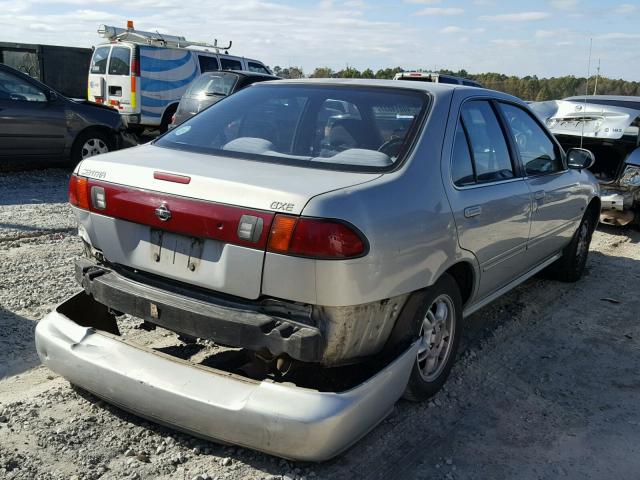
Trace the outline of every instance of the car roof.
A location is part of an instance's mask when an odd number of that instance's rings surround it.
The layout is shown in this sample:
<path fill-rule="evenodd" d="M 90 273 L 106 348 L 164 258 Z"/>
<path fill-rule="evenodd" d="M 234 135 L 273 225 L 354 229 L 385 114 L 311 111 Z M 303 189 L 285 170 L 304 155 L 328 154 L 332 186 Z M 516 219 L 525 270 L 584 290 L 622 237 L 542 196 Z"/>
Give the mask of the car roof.
<path fill-rule="evenodd" d="M 203 73 L 202 75 L 213 75 L 226 72 L 232 73 L 247 77 L 263 77 L 273 79 L 279 79 L 281 78 L 274 75 L 257 72 L 248 71 L 244 70 L 216 70 L 212 71 L 208 71 Z"/>
<path fill-rule="evenodd" d="M 284 79 L 278 82 L 277 85 L 298 84 L 356 86 L 384 87 L 388 88 L 412 90 L 420 90 L 429 92 L 435 95 L 443 95 L 450 94 L 452 90 L 463 89 L 467 91 L 476 93 L 483 91 L 492 96 L 515 99 L 510 95 L 480 87 L 469 86 L 458 84 L 449 84 L 430 82 L 407 81 L 372 79 L 325 78 L 309 78 L 307 79 Z"/>

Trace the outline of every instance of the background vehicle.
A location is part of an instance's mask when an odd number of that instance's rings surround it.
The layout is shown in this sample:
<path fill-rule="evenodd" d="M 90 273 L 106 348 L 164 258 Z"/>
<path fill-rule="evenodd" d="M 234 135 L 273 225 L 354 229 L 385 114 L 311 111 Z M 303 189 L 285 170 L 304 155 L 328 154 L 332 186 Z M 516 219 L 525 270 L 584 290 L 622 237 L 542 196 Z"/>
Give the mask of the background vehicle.
<path fill-rule="evenodd" d="M 590 169 L 599 181 L 602 189 L 602 210 L 600 221 L 607 224 L 621 226 L 633 223 L 640 227 L 640 97 L 626 96 L 595 95 L 584 97 L 570 97 L 560 101 L 533 102 L 530 106 L 545 123 L 564 148 L 583 146 L 595 154 L 595 163 Z"/>
<path fill-rule="evenodd" d="M 566 153 L 522 101 L 504 94 L 476 88 L 420 82 L 321 79 L 261 83 L 241 91 L 199 113 L 150 144 L 81 163 L 70 180 L 70 195 L 87 255 L 76 262 L 76 277 L 85 290 L 67 301 L 38 324 L 35 340 L 43 362 L 75 383 L 130 410 L 202 435 L 292 458 L 320 461 L 341 452 L 377 424 L 402 394 L 412 400 L 426 400 L 443 386 L 455 360 L 464 318 L 546 267 L 551 267 L 561 280 L 574 281 L 581 277 L 600 208 L 597 182 L 586 169 L 594 158 L 587 150 L 573 149 Z M 159 327 L 235 348 L 225 353 L 227 374 L 175 363 L 116 337 L 119 331 L 112 311 L 129 313 Z"/>
<path fill-rule="evenodd" d="M 193 81 L 181 99 L 176 112 L 172 120 L 173 125 L 179 124 L 209 106 L 217 102 L 226 96 L 230 95 L 254 83 L 272 80 L 281 80 L 276 76 L 253 72 L 241 71 L 217 71 L 205 73 Z"/>
<path fill-rule="evenodd" d="M 87 81 L 86 74 L 92 54 L 92 50 L 87 48 L 47 45 L 0 42 L 0 62 L 18 70 L 44 83 L 56 91 L 68 97 L 80 99 L 85 98 Z"/>
<path fill-rule="evenodd" d="M 190 83 L 202 73 L 217 70 L 244 70 L 270 74 L 269 70 L 259 61 L 226 54 L 231 44 L 224 48 L 199 42 L 188 41 L 183 37 L 134 30 L 131 21 L 127 30 L 103 24 L 97 32 L 110 42 L 96 47 L 91 62 L 88 79 L 88 99 L 114 107 L 124 116 L 130 129 L 139 131 L 146 127 L 156 127 L 165 132 L 178 106 L 178 102 Z"/>
<path fill-rule="evenodd" d="M 396 80 L 403 80 L 416 81 L 462 85 L 482 88 L 483 86 L 479 83 L 472 80 L 451 75 L 430 72 L 412 71 L 400 72 L 395 75 L 393 79 Z"/>
<path fill-rule="evenodd" d="M 82 101 L 73 101 L 56 92 L 33 78 L 7 66 L 0 64 L 0 166 L 4 167 L 25 165 L 31 163 L 60 164 L 65 163 L 74 165 L 83 159 L 120 148 L 123 143 L 122 132 L 124 128 L 121 117 L 111 108 Z"/>

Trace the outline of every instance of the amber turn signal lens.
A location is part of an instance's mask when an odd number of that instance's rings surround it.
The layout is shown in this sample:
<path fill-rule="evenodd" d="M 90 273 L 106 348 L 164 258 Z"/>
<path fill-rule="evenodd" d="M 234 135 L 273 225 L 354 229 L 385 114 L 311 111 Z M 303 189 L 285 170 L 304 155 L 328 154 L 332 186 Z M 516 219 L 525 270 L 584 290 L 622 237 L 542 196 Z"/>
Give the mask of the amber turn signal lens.
<path fill-rule="evenodd" d="M 268 250 L 274 252 L 281 253 L 285 253 L 288 251 L 290 242 L 296 225 L 297 217 L 282 215 L 276 215 L 272 224 L 268 245 Z"/>
<path fill-rule="evenodd" d="M 90 206 L 89 201 L 89 190 L 88 179 L 84 177 L 80 177 L 76 175 L 72 175 L 70 179 L 68 192 L 69 196 L 69 202 L 73 205 L 82 209 L 89 210 Z"/>

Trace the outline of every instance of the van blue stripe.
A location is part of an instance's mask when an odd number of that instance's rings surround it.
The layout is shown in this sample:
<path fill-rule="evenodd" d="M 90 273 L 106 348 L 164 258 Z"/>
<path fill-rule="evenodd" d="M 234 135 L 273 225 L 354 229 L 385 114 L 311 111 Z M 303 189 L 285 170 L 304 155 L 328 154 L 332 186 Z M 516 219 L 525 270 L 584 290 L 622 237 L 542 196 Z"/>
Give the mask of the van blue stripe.
<path fill-rule="evenodd" d="M 163 107 L 167 105 L 171 100 L 169 99 L 158 99 L 142 95 L 141 98 L 141 103 L 143 106 L 152 107 Z"/>
<path fill-rule="evenodd" d="M 180 67 L 190 62 L 192 53 L 188 52 L 181 58 L 173 60 L 163 60 L 147 56 L 145 56 L 141 51 L 141 68 L 143 72 L 160 72 L 172 70 Z"/>
<path fill-rule="evenodd" d="M 152 117 L 157 117 L 157 118 L 161 117 L 161 114 L 144 110 L 143 108 L 141 111 L 141 113 L 142 115 Z"/>
<path fill-rule="evenodd" d="M 144 91 L 155 92 L 159 92 L 176 89 L 187 86 L 197 75 L 197 73 L 195 70 L 190 76 L 186 78 L 181 80 L 171 81 L 166 81 L 146 78 L 144 77 L 141 78 L 141 90 Z"/>

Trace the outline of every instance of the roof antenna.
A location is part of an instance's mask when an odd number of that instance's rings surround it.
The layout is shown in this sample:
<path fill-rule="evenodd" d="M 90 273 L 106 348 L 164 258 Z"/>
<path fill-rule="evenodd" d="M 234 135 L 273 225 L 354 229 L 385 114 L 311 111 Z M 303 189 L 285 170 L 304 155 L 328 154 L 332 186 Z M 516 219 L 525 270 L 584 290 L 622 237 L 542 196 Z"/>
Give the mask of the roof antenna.
<path fill-rule="evenodd" d="M 588 86 L 590 74 L 590 70 L 593 40 L 594 39 L 590 38 L 590 44 L 588 62 L 587 76 L 586 80 L 584 102 L 582 124 L 582 128 L 580 140 L 580 148 L 584 147 L 583 146 L 583 141 L 585 126 L 586 118 L 585 114 L 587 106 Z"/>

